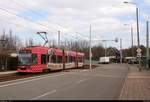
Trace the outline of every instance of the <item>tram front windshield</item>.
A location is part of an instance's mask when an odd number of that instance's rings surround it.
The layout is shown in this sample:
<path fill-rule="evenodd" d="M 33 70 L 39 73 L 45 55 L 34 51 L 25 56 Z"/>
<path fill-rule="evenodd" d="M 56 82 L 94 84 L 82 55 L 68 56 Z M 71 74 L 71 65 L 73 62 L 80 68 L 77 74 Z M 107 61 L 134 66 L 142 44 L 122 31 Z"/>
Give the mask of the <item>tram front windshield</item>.
<path fill-rule="evenodd" d="M 30 53 L 20 53 L 19 56 L 19 65 L 31 65 L 32 63 L 32 54 Z"/>

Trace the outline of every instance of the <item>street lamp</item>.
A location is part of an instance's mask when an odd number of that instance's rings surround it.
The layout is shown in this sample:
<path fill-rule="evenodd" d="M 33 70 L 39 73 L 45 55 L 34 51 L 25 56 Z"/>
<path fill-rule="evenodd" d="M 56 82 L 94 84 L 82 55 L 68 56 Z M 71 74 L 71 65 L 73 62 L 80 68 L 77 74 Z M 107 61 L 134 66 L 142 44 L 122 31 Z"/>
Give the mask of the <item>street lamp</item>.
<path fill-rule="evenodd" d="M 101 41 L 105 42 L 105 56 L 106 58 L 106 54 L 107 46 L 107 40 L 103 40 Z"/>
<path fill-rule="evenodd" d="M 133 46 L 133 28 L 131 24 L 131 40 L 132 53 L 132 57 L 134 57 L 134 53 Z M 130 26 L 129 24 L 123 24 L 126 26 Z"/>
<path fill-rule="evenodd" d="M 138 50 L 141 50 L 140 47 L 139 32 L 139 24 L 138 11 L 139 11 L 136 3 L 132 2 L 125 2 L 123 3 L 135 5 L 136 7 L 136 15 L 137 27 L 137 36 L 138 46 Z M 140 59 L 141 61 L 141 56 L 139 56 L 138 60 L 139 62 L 139 66 L 141 64 Z M 139 54 L 141 54 L 140 52 Z"/>
<path fill-rule="evenodd" d="M 58 31 L 58 48 L 60 48 L 60 31 Z"/>
<path fill-rule="evenodd" d="M 91 48 L 91 26 L 90 24 L 90 28 L 89 32 L 90 34 L 89 39 L 90 37 L 89 42 L 90 42 L 89 45 L 90 46 L 89 53 L 89 57 L 90 65 L 90 69 L 92 69 L 91 61 L 92 59 L 91 60 L 92 55 Z"/>
<path fill-rule="evenodd" d="M 122 61 L 123 58 L 122 49 L 122 39 L 120 37 L 120 63 L 122 64 L 123 59 Z"/>
<path fill-rule="evenodd" d="M 126 2 L 126 1 L 123 3 L 135 5 L 136 7 L 136 15 L 137 27 L 137 35 L 138 45 L 138 49 L 140 47 L 140 43 L 139 34 L 139 22 L 138 11 L 139 11 L 136 3 L 130 2 Z"/>

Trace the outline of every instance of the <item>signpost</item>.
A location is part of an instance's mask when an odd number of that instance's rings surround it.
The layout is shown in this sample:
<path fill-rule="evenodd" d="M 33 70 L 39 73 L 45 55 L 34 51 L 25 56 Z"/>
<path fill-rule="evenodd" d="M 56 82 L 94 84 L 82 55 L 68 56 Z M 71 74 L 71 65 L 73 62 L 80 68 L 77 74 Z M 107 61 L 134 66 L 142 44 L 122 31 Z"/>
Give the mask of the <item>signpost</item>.
<path fill-rule="evenodd" d="M 65 53 L 64 48 L 62 49 L 63 53 L 63 70 L 65 70 Z"/>
<path fill-rule="evenodd" d="M 137 51 L 137 53 L 141 53 L 142 50 L 139 48 L 135 51 Z"/>
<path fill-rule="evenodd" d="M 142 54 L 141 53 L 137 53 L 137 57 L 142 57 Z"/>
<path fill-rule="evenodd" d="M 142 57 L 142 53 L 141 55 L 142 50 L 139 48 L 135 51 L 137 51 L 137 57 Z"/>
<path fill-rule="evenodd" d="M 143 51 L 139 48 L 135 51 L 137 51 L 137 56 L 139 63 L 139 71 L 141 71 L 141 66 L 140 68 L 141 63 L 140 63 L 142 55 L 141 52 Z"/>

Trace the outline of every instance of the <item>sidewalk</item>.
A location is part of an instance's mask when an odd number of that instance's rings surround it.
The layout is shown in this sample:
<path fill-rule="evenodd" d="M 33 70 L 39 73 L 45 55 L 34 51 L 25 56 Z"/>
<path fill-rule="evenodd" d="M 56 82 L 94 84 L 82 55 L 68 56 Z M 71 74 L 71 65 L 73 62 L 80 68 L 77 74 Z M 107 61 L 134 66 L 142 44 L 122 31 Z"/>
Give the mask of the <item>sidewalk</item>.
<path fill-rule="evenodd" d="M 130 66 L 129 68 L 129 72 L 127 77 L 125 81 L 125 83 L 123 87 L 122 91 L 120 95 L 119 100 L 150 100 L 150 71 L 144 70 L 143 70 L 140 72 L 137 66 L 138 65 L 130 65 L 132 66 L 128 65 Z"/>
<path fill-rule="evenodd" d="M 2 75 L 15 73 L 18 71 L 6 71 L 4 72 L 0 72 L 0 75 Z"/>

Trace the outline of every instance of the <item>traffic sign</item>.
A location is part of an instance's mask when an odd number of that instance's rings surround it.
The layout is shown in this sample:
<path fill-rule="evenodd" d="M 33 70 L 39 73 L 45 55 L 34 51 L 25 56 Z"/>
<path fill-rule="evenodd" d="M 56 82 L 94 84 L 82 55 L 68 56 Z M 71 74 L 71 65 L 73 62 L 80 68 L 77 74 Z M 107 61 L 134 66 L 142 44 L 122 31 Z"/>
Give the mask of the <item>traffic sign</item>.
<path fill-rule="evenodd" d="M 141 53 L 137 53 L 137 57 L 142 57 L 142 54 Z"/>
<path fill-rule="evenodd" d="M 136 50 L 138 53 L 141 53 L 142 50 L 139 48 Z"/>

